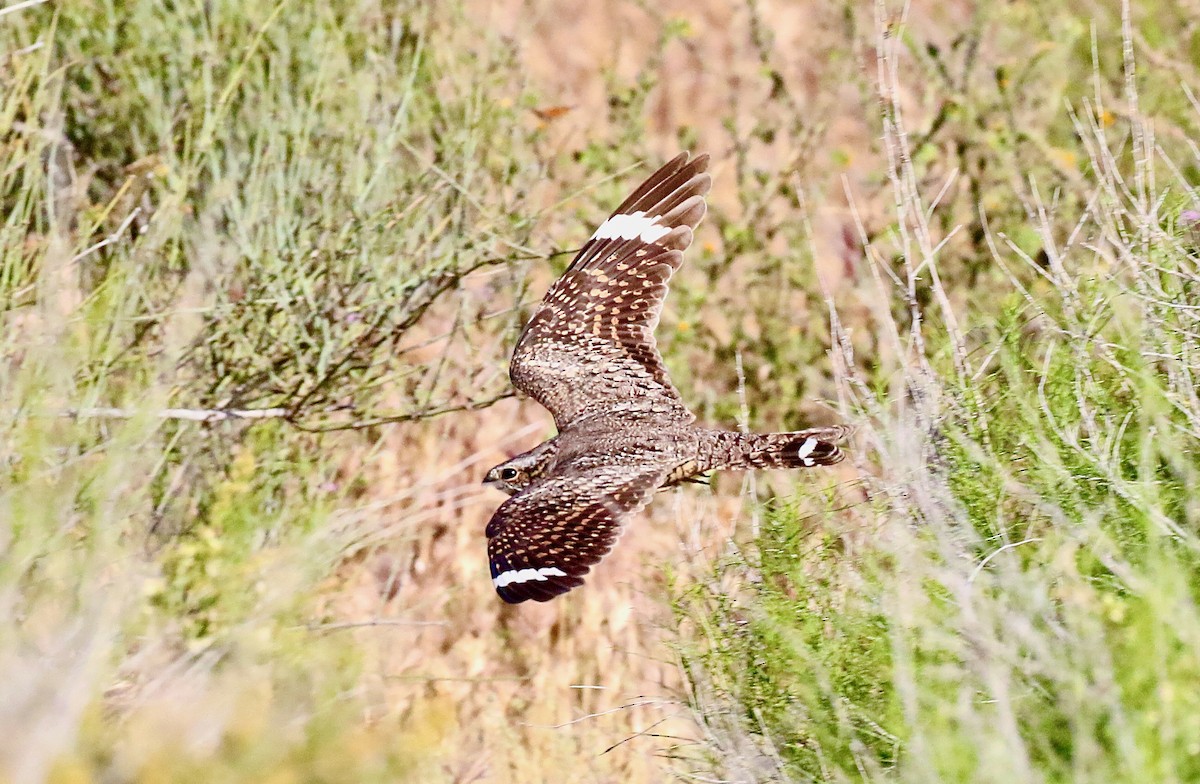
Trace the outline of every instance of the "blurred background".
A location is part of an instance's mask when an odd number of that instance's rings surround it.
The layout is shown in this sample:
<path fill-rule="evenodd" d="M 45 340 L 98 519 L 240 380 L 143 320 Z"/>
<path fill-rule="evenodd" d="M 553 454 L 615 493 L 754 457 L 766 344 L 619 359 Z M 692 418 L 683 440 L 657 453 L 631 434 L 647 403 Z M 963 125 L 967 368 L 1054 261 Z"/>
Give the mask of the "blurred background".
<path fill-rule="evenodd" d="M 1200 645 L 1197 478 L 1200 246 L 1200 5 L 1194 2 L 671 2 L 542 0 L 195 2 L 11 2 L 0 11 L 0 661 L 0 779 L 13 782 L 306 781 L 1193 781 L 1200 778 Z M 703 423 L 766 430 L 855 422 L 852 458 L 831 470 L 727 475 L 657 496 L 583 588 L 546 605 L 504 606 L 489 583 L 483 527 L 503 496 L 479 485 L 486 468 L 554 434 L 548 412 L 510 391 L 506 362 L 522 322 L 578 246 L 643 177 L 682 149 L 713 155 L 710 212 L 673 283 L 657 338 L 677 386 Z"/>

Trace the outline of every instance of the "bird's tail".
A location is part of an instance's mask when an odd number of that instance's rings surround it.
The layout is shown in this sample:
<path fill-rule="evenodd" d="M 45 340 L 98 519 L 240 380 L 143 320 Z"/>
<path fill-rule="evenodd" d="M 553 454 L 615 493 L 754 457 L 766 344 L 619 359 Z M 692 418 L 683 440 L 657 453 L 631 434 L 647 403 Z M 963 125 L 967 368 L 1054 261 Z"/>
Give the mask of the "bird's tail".
<path fill-rule="evenodd" d="M 748 434 L 725 431 L 710 431 L 709 449 L 703 470 L 739 470 L 769 468 L 804 468 L 836 464 L 845 458 L 845 454 L 837 444 L 852 432 L 853 428 L 846 424 L 784 433 Z"/>

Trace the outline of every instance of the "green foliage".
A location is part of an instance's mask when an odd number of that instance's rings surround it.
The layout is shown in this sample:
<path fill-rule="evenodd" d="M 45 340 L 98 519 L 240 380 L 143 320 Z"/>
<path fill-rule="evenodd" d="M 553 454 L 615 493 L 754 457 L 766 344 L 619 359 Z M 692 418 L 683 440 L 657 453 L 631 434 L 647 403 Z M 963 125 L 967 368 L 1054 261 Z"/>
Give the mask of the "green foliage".
<path fill-rule="evenodd" d="M 437 696 L 398 716 L 362 674 L 369 649 L 336 624 L 321 592 L 352 545 L 339 514 L 370 480 L 340 474 L 346 452 L 371 453 L 374 432 L 323 432 L 413 418 L 506 395 L 499 356 L 524 296 L 519 265 L 465 281 L 470 272 L 547 252 L 537 225 L 547 176 L 566 166 L 595 198 L 572 200 L 578 238 L 628 187 L 627 167 L 668 138 L 688 148 L 707 130 L 681 126 L 649 139 L 670 53 L 709 33 L 692 18 L 662 19 L 657 45 L 632 78 L 603 73 L 608 107 L 572 156 L 553 148 L 525 112 L 541 105 L 511 45 L 455 3 L 286 0 L 272 4 L 91 1 L 27 6 L 0 16 L 0 399 L 8 409 L 0 420 L 0 658 L 8 682 L 0 708 L 0 778 L 61 781 L 427 781 L 447 772 L 436 765 L 454 730 L 456 706 Z M 809 57 L 832 64 L 819 84 L 801 86 L 783 64 L 774 27 L 756 2 L 746 5 L 751 63 L 719 122 L 728 138 L 706 144 L 732 168 L 675 286 L 659 337 L 676 379 L 703 418 L 728 422 L 747 413 L 755 425 L 804 426 L 812 399 L 837 399 L 862 428 L 859 481 L 768 510 L 760 537 L 720 566 L 721 587 L 696 586 L 679 599 L 684 663 L 715 767 L 739 780 L 1186 781 L 1200 779 L 1200 646 L 1195 375 L 1200 294 L 1197 229 L 1177 217 L 1195 206 L 1195 110 L 1178 83 L 1194 70 L 1197 34 L 1183 11 L 1157 2 L 1133 11 L 1127 39 L 1114 10 L 1043 0 L 982 6 L 951 37 L 886 18 L 869 31 L 847 4 Z M 816 210 L 842 198 L 842 173 L 861 190 L 862 212 L 838 217 L 845 252 L 827 259 L 815 243 Z M 829 130 L 827 110 L 850 92 L 870 124 L 860 150 Z M 189 420 L 186 411 L 279 408 L 265 422 Z M 819 270 L 850 281 L 830 321 Z M 877 47 L 912 93 L 869 71 Z M 1154 55 L 1134 69 L 1118 55 L 1126 44 Z M 830 379 L 827 345 L 844 367 Z"/>
<path fill-rule="evenodd" d="M 729 699 L 744 713 L 740 725 L 763 737 L 791 780 L 899 779 L 904 780 L 1001 781 L 1024 777 L 1048 781 L 1187 780 L 1200 776 L 1200 697 L 1192 687 L 1198 662 L 1195 607 L 1200 603 L 1200 523 L 1190 489 L 1200 473 L 1194 425 L 1174 394 L 1173 370 L 1152 359 L 1162 353 L 1104 350 L 1161 339 L 1174 342 L 1178 332 L 1145 333 L 1147 311 L 1124 309 L 1131 294 L 1114 281 L 1096 286 L 1110 296 L 1087 314 L 1104 328 L 1087 337 L 1065 322 L 1023 337 L 1010 314 L 979 339 L 994 352 L 991 370 L 967 389 L 948 379 L 925 468 L 934 478 L 906 482 L 886 469 L 873 492 L 889 499 L 863 515 L 884 530 L 860 537 L 831 532 L 845 523 L 845 510 L 806 515 L 794 507 L 774 511 L 746 558 L 724 568 L 752 572 L 736 598 L 700 596 L 682 604 L 685 617 L 703 617 L 706 643 L 688 663 L 702 713 Z M 1184 274 L 1195 258 L 1158 256 L 1164 268 Z M 1042 319 L 1064 303 L 1038 300 Z"/>
<path fill-rule="evenodd" d="M 857 595 L 840 578 L 837 560 L 844 555 L 835 536 L 809 531 L 810 519 L 795 508 L 777 508 L 767 516 L 753 552 L 754 562 L 730 564 L 727 568 L 751 568 L 755 575 L 752 608 L 723 597 L 694 592 L 679 605 L 689 614 L 706 620 L 701 631 L 712 647 L 685 664 L 692 680 L 736 693 L 748 724 L 769 730 L 777 755 L 794 771 L 816 777 L 824 767 L 853 768 L 855 751 L 866 747 L 876 756 L 875 765 L 891 766 L 899 744 L 892 730 L 900 725 L 899 707 L 889 679 L 891 652 L 887 620 L 867 596 Z"/>
<path fill-rule="evenodd" d="M 354 4 L 176 5 L 87 3 L 52 18 L 48 9 L 23 16 L 14 43 L 27 44 L 49 34 L 50 44 L 27 62 L 26 90 L 56 111 L 21 106 L 20 162 L 50 156 L 59 166 L 43 179 L 35 166 L 0 192 L 18 248 L 66 242 L 96 323 L 109 325 L 105 348 L 81 370 L 116 393 L 137 394 L 136 378 L 144 354 L 165 347 L 176 352 L 187 383 L 175 403 L 200 407 L 287 407 L 293 418 L 312 420 L 334 408 L 371 414 L 381 379 L 401 377 L 415 410 L 452 391 L 436 388 L 428 368 L 405 363 L 394 351 L 431 306 L 473 270 L 523 255 L 536 211 L 520 207 L 536 167 L 531 161 L 482 142 L 526 135 L 512 106 L 495 99 L 511 87 L 512 55 L 495 46 L 474 63 L 453 46 L 456 10 L 437 12 L 402 3 L 378 15 L 361 13 Z M 24 307 L 45 261 L 26 254 L 5 264 L 15 297 L 6 307 Z M 57 200 L 53 226 L 33 207 L 46 198 Z"/>
<path fill-rule="evenodd" d="M 520 95 L 512 50 L 470 28 L 461 6 L 397 3 L 373 10 L 354 3 L 115 3 L 102 1 L 20 8 L 0 19 L 0 400 L 0 598 L 5 618 L 0 653 L 9 681 L 0 710 L 0 778 L 16 780 L 421 780 L 449 725 L 445 716 L 414 732 L 406 717 L 366 723 L 353 636 L 320 631 L 329 614 L 315 588 L 328 581 L 348 546 L 333 514 L 344 491 L 334 480 L 347 436 L 299 430 L 420 417 L 432 409 L 484 403 L 504 391 L 488 367 L 459 353 L 413 360 L 401 349 L 452 333 L 454 351 L 488 324 L 495 298 L 467 294 L 461 282 L 469 272 L 524 256 L 537 211 L 524 201 L 540 171 L 527 129 L 505 94 Z M 270 409 L 266 421 L 194 421 L 208 409 Z M 452 328 L 427 316 L 436 303 L 450 304 Z"/>
<path fill-rule="evenodd" d="M 848 363 L 841 397 L 867 437 L 856 443 L 862 476 L 827 499 L 805 498 L 775 509 L 742 555 L 719 566 L 719 580 L 682 595 L 676 608 L 687 635 L 682 650 L 696 711 L 710 732 L 717 770 L 741 781 L 1192 781 L 1200 777 L 1200 692 L 1193 687 L 1200 655 L 1200 514 L 1192 491 L 1200 474 L 1200 415 L 1194 391 L 1200 256 L 1173 225 L 1192 183 L 1150 186 L 1163 171 L 1183 171 L 1163 149 L 1149 150 L 1140 118 L 1129 118 L 1132 142 L 1102 118 L 1075 122 L 1076 139 L 1043 124 L 1023 129 L 1086 165 L 1045 169 L 1023 157 L 1024 141 L 1015 135 L 982 152 L 974 129 L 988 126 L 986 102 L 967 102 L 933 134 L 954 133 L 969 156 L 1000 154 L 972 186 L 981 207 L 973 262 L 959 266 L 958 251 L 911 238 L 944 235 L 961 225 L 953 204 L 928 205 L 922 175 L 937 161 L 885 123 L 885 141 L 897 162 L 895 223 L 888 234 L 872 236 L 868 254 L 881 267 L 892 312 L 873 325 L 891 358 L 859 360 L 861 344 L 834 328 L 834 351 Z M 1044 63 L 1036 56 L 1010 79 L 1027 86 L 1004 94 L 1009 102 L 1044 98 Z M 1091 67 L 1084 31 L 1068 24 L 1072 46 L 1056 52 L 1053 67 L 1068 72 Z M 1094 84 L 1124 79 L 1109 50 L 1099 49 Z M 1188 127 L 1197 123 L 1156 88 L 1154 110 Z M 1016 171 L 1031 185 L 1006 195 L 1002 181 Z M 1057 182 L 1053 206 L 1041 201 L 1045 180 Z M 1055 99 L 1077 100 L 1068 79 Z M 878 86 L 885 96 L 897 87 L 886 75 Z M 1006 198 L 1019 215 L 991 209 Z M 1028 224 L 1021 233 L 1006 227 L 1021 215 Z"/>

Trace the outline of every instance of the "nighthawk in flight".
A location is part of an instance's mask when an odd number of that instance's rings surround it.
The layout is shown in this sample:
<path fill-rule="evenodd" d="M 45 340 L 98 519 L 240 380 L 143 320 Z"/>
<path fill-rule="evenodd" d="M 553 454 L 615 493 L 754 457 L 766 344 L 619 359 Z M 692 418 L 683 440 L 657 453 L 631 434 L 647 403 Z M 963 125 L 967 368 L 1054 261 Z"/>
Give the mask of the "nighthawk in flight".
<path fill-rule="evenodd" d="M 559 435 L 491 469 L 483 482 L 510 494 L 486 526 L 491 573 L 497 593 L 505 602 L 546 601 L 583 584 L 585 575 L 614 547 L 626 519 L 646 505 L 655 491 L 718 469 L 796 468 L 835 464 L 845 456 L 836 444 L 851 431 L 844 425 L 786 433 L 750 434 L 699 427 L 668 376 L 654 338 L 668 283 L 706 210 L 704 198 L 711 185 L 706 154 L 691 159 L 684 152 L 653 174 L 599 227 L 548 292 L 519 337 L 510 366 L 512 384 L 551 411 Z"/>

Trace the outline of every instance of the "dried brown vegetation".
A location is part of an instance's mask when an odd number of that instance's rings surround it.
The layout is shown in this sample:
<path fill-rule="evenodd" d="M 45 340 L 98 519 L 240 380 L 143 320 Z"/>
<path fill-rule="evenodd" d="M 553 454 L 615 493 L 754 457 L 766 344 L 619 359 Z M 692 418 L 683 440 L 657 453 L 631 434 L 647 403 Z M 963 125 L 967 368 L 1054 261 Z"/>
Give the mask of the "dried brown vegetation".
<path fill-rule="evenodd" d="M 287 2 L 261 8 L 218 2 L 178 10 L 147 2 L 25 8 L 0 16 L 0 327 L 0 394 L 14 412 L 0 429 L 0 608 L 0 666 L 13 675 L 0 703 L 0 777 L 8 780 L 657 781 L 721 771 L 745 781 L 789 774 L 723 697 L 709 699 L 693 665 L 704 616 L 681 622 L 672 601 L 690 589 L 742 594 L 745 569 L 713 570 L 759 534 L 763 498 L 801 493 L 804 511 L 839 504 L 837 549 L 853 553 L 882 523 L 866 500 L 888 437 L 871 435 L 860 459 L 819 474 L 733 477 L 659 496 L 583 589 L 548 605 L 503 606 L 488 582 L 483 526 L 501 498 L 478 484 L 487 467 L 551 434 L 551 418 L 533 403 L 506 397 L 505 360 L 520 321 L 581 241 L 650 165 L 686 147 L 714 155 L 712 210 L 673 285 L 658 340 L 678 386 L 702 420 L 776 430 L 870 415 L 884 433 L 889 401 L 906 401 L 911 367 L 949 366 L 986 343 L 954 315 L 1001 314 L 997 288 L 1011 277 L 996 256 L 1025 257 L 1030 288 L 1096 198 L 1084 126 L 1132 133 L 1153 113 L 1161 147 L 1188 151 L 1196 126 L 1177 84 L 1197 84 L 1195 9 L 1163 3 L 1133 9 L 1124 42 L 1117 10 L 1082 3 L 912 4 L 472 0 L 460 4 Z M 160 420 L 166 409 L 279 409 L 264 422 Z M 1141 107 L 1131 104 L 1121 53 L 1126 42 L 1147 56 Z M 852 573 L 811 603 L 835 607 L 860 584 Z M 927 351 L 914 324 L 925 313 L 946 338 Z M 693 603 L 736 627 L 743 610 Z M 58 417 L 113 407 L 132 417 Z M 910 265 L 936 257 L 933 281 Z"/>

